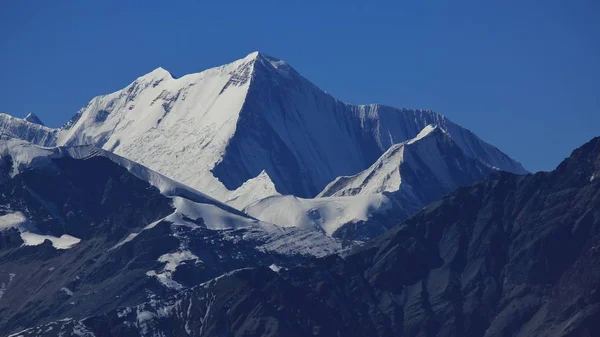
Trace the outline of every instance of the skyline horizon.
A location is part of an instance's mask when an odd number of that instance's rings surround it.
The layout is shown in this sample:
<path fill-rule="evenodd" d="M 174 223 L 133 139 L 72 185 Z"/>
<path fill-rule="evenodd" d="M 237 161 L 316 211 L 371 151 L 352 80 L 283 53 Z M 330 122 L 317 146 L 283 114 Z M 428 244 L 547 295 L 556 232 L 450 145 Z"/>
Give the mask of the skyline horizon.
<path fill-rule="evenodd" d="M 0 3 L 0 47 L 4 52 L 0 59 L 3 74 L 0 78 L 0 110 L 20 118 L 33 111 L 49 126 L 56 127 L 67 121 L 94 97 L 119 90 L 140 76 L 160 67 L 179 77 L 225 64 L 257 50 L 285 61 L 316 86 L 342 101 L 355 105 L 376 104 L 413 109 L 434 110 L 468 129 L 520 162 L 531 172 L 552 170 L 577 146 L 598 135 L 597 127 L 600 123 L 600 64 L 595 61 L 600 55 L 600 25 L 595 18 L 600 9 L 598 3 L 582 0 L 568 3 L 551 1 L 540 7 L 532 2 L 489 4 L 472 1 L 451 4 L 439 3 L 373 3 L 351 2 L 342 7 L 327 1 L 311 5 L 296 3 L 274 6 L 264 3 L 177 3 L 166 6 L 158 1 L 149 1 L 144 8 L 111 0 L 100 4 L 67 1 L 53 4 L 40 2 L 38 6 L 27 6 L 21 3 Z M 227 20 L 220 20 L 213 13 L 225 13 Z"/>
<path fill-rule="evenodd" d="M 186 76 L 201 73 L 212 69 L 221 67 L 248 57 L 253 54 L 256 53 L 282 61 L 296 71 L 295 67 L 284 60 L 272 55 L 270 55 L 260 50 L 256 49 L 242 57 L 236 59 L 219 65 L 215 65 L 199 71 L 182 74 L 174 74 L 168 69 L 160 65 L 140 75 L 119 89 L 99 94 L 91 98 L 90 101 L 95 97 L 102 96 L 123 90 L 126 87 L 131 84 L 137 79 L 148 75 L 160 69 L 164 70 L 176 80 Z M 321 90 L 338 100 L 350 105 L 359 106 L 366 106 L 370 105 L 387 106 L 398 109 L 432 111 L 448 118 L 444 113 L 439 111 L 434 108 L 424 108 L 401 106 L 395 106 L 383 103 L 374 102 L 361 104 L 351 103 L 337 97 L 333 94 L 321 88 L 321 87 L 302 75 L 302 73 L 298 71 L 299 74 Z M 524 167 L 529 173 L 546 172 L 554 170 L 564 159 L 568 158 L 572 151 L 565 155 L 565 157 L 558 162 L 555 167 L 552 167 L 546 170 L 530 170 L 526 164 L 518 158 L 516 158 L 499 147 L 492 143 L 487 141 L 486 139 L 470 129 L 468 125 L 464 125 L 454 122 L 464 128 L 475 133 L 480 138 L 508 155 Z M 8 112 L 0 110 L 0 113 L 5 113 L 18 118 L 25 119 L 30 113 L 38 118 L 45 126 L 56 129 L 62 128 L 77 112 L 73 113 L 71 117 L 56 125 L 50 125 L 46 123 L 44 117 L 33 111 L 24 112 L 22 116 L 16 116 Z M 594 135 L 591 139 L 596 138 Z"/>

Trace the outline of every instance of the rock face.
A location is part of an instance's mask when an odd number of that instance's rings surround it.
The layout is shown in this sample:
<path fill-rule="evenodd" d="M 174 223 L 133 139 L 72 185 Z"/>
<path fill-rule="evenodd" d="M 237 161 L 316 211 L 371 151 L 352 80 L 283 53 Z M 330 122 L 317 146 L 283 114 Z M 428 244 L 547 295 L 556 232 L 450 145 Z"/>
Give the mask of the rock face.
<path fill-rule="evenodd" d="M 0 335 L 64 317 L 81 318 L 108 311 L 121 306 L 135 305 L 150 299 L 164 298 L 235 269 L 258 265 L 293 266 L 309 257 L 330 254 L 341 248 L 334 239 L 298 229 L 285 229 L 261 222 L 198 192 L 118 156 L 101 150 L 88 147 L 43 149 L 23 141 L 3 140 L 0 145 Z"/>
<path fill-rule="evenodd" d="M 96 336 L 378 336 L 597 336 L 600 332 L 600 187 L 600 138 L 596 138 L 578 149 L 552 172 L 523 176 L 500 172 L 487 179 L 462 188 L 430 205 L 413 217 L 343 258 L 332 256 L 314 260 L 293 268 L 276 272 L 264 267 L 237 271 L 182 292 L 168 300 L 152 301 L 138 306 L 116 310 L 82 320 L 64 320 L 22 332 L 22 336 L 71 336 L 84 333 Z"/>
<path fill-rule="evenodd" d="M 41 121 L 37 115 L 31 112 L 27 114 L 27 115 L 24 119 L 24 120 L 34 124 L 39 124 L 37 125 L 45 126 L 43 122 Z"/>

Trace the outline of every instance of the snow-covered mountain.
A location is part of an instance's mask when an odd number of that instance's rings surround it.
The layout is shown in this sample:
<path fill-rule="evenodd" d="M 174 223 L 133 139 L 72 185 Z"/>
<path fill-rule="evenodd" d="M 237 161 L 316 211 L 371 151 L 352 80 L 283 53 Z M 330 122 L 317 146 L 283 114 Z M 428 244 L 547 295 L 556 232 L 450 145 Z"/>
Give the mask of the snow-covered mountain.
<path fill-rule="evenodd" d="M 472 133 L 433 111 L 400 109 L 377 105 L 354 106 L 340 101 L 316 87 L 283 61 L 255 52 L 244 58 L 223 66 L 176 78 L 161 67 L 139 78 L 122 90 L 95 98 L 77 113 L 61 132 L 58 141 L 58 145 L 77 145 L 90 144 L 111 151 L 147 166 L 171 178 L 198 189 L 224 202 L 237 200 L 237 208 L 271 195 L 290 194 L 301 197 L 313 197 L 338 176 L 355 174 L 369 167 L 391 146 L 413 138 L 427 125 L 435 124 L 448 133 L 468 156 L 478 159 L 489 166 L 513 172 L 524 173 L 523 167 L 494 147 L 484 142 Z M 250 198 L 241 198 L 240 187 L 255 194 Z"/>
<path fill-rule="evenodd" d="M 43 146 L 55 146 L 59 132 L 60 130 L 46 127 L 35 114 L 30 113 L 23 119 L 17 118 L 5 113 L 0 113 L 0 136 L 6 138 L 15 138 L 24 140 Z"/>
<path fill-rule="evenodd" d="M 460 187 L 486 177 L 495 170 L 478 160 L 466 155 L 448 133 L 438 126 L 428 125 L 415 137 L 405 142 L 393 145 L 373 164 L 365 170 L 352 176 L 338 177 L 323 190 L 317 198 L 307 199 L 290 196 L 273 196 L 256 202 L 243 209 L 249 214 L 264 221 L 303 228 L 316 228 L 330 235 L 341 236 L 351 239 L 374 237 L 416 212 L 429 203 Z"/>
<path fill-rule="evenodd" d="M 143 76 L 123 89 L 110 94 L 96 97 L 59 130 L 44 127 L 36 116 L 30 115 L 24 120 L 3 116 L 6 130 L 10 130 L 10 135 L 46 146 L 59 145 L 67 146 L 88 145 L 101 148 L 137 162 L 238 209 L 242 209 L 259 219 L 287 227 L 316 228 L 331 235 L 344 225 L 368 222 L 381 229 L 388 225 L 372 224 L 372 217 L 384 214 L 395 221 L 412 214 L 427 203 L 457 187 L 481 178 L 495 168 L 520 173 L 525 172 L 522 166 L 472 133 L 433 111 L 401 109 L 378 105 L 353 106 L 340 101 L 316 87 L 283 61 L 256 52 L 229 64 L 177 78 L 161 67 Z M 392 192 L 396 194 L 392 201 L 380 192 Z M 386 213 L 391 207 L 398 213 L 393 217 Z M 316 195 L 336 197 L 310 199 Z"/>
<path fill-rule="evenodd" d="M 419 200 L 422 205 L 432 201 L 432 194 L 436 198 L 461 186 L 468 184 L 489 174 L 494 170 L 478 160 L 468 156 L 444 130 L 437 126 L 428 125 L 415 137 L 408 141 L 393 145 L 372 165 L 367 169 L 355 175 L 338 177 L 324 188 L 319 197 L 336 196 L 369 195 L 384 192 L 395 192 L 400 190 L 412 199 Z"/>
<path fill-rule="evenodd" d="M 88 146 L 44 148 L 19 140 L 3 138 L 0 142 L 0 335 L 17 328 L 67 316 L 83 317 L 123 305 L 139 303 L 150 298 L 160 298 L 235 269 L 259 265 L 289 267 L 308 258 L 334 253 L 342 248 L 338 241 L 318 232 L 295 228 L 284 228 L 257 220 L 200 192 L 172 180 L 143 166 L 106 151 Z"/>

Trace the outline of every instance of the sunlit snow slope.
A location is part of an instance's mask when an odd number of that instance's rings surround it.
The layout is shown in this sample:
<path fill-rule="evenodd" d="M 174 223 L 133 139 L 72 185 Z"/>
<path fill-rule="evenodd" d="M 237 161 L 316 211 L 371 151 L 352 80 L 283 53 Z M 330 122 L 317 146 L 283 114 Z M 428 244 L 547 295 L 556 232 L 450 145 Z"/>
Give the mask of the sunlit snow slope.
<path fill-rule="evenodd" d="M 488 176 L 494 170 L 478 160 L 467 156 L 447 132 L 436 126 L 428 125 L 415 137 L 405 142 L 393 145 L 370 167 L 355 175 L 338 177 L 323 190 L 317 198 L 305 199 L 292 196 L 275 196 L 263 199 L 246 207 L 244 211 L 256 218 L 284 226 L 294 226 L 302 228 L 316 228 L 330 235 L 339 235 L 338 230 L 346 225 L 369 222 L 368 226 L 375 227 L 367 230 L 374 235 L 378 227 L 385 226 L 401 220 L 411 215 L 429 203 L 458 188 Z M 389 224 L 383 219 L 392 219 Z M 382 220 L 370 221 L 375 217 Z"/>
<path fill-rule="evenodd" d="M 31 113 L 27 115 L 24 119 L 17 118 L 5 113 L 0 113 L 0 136 L 4 138 L 16 138 L 24 140 L 43 146 L 55 146 L 59 130 L 44 126 L 37 116 Z"/>
<path fill-rule="evenodd" d="M 488 175 L 494 170 L 481 162 L 468 156 L 446 132 L 437 126 L 428 125 L 413 139 L 392 146 L 372 165 L 367 169 L 355 175 L 338 177 L 324 188 L 319 197 L 336 196 L 369 195 L 382 192 L 395 192 L 400 190 L 411 199 L 416 199 L 424 203 L 431 201 L 429 196 L 423 196 L 432 194 L 439 198 L 439 193 L 446 193 Z"/>
<path fill-rule="evenodd" d="M 95 98 L 68 122 L 59 136 L 58 145 L 91 144 L 111 151 L 147 166 L 167 176 L 240 208 L 254 201 L 279 193 L 307 197 L 315 196 L 330 182 L 338 176 L 355 174 L 369 167 L 392 145 L 414 138 L 426 125 L 435 124 L 450 134 L 467 155 L 478 159 L 487 165 L 514 172 L 525 172 L 522 166 L 494 147 L 482 141 L 472 133 L 433 111 L 399 109 L 377 105 L 355 106 L 341 102 L 313 85 L 283 61 L 255 52 L 244 58 L 223 66 L 176 78 L 161 67 L 139 78 L 122 90 Z M 251 197 L 233 191 L 241 187 L 254 193 Z"/>

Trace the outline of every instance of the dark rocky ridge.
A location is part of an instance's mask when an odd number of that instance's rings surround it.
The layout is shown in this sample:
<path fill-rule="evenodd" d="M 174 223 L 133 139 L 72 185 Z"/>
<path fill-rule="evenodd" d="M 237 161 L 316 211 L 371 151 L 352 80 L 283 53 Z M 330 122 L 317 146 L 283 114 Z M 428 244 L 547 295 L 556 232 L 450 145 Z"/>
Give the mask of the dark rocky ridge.
<path fill-rule="evenodd" d="M 306 259 L 299 253 L 282 254 L 258 249 L 266 239 L 255 235 L 254 239 L 246 238 L 254 233 L 248 228 L 215 231 L 205 227 L 203 219 L 187 219 L 198 227 L 191 227 L 162 220 L 153 227 L 142 231 L 133 240 L 117 246 L 128 235 L 174 212 L 171 199 L 160 194 L 159 190 L 135 176 L 108 158 L 97 156 L 81 159 L 65 157 L 47 159 L 51 168 L 29 169 L 11 177 L 13 163 L 10 156 L 3 156 L 0 166 L 0 216 L 17 212 L 23 213 L 38 233 L 59 237 L 65 233 L 82 240 L 70 249 L 55 249 L 49 239 L 37 246 L 25 246 L 18 229 L 0 230 L 0 336 L 28 327 L 67 317 L 82 318 L 112 310 L 118 307 L 136 305 L 152 298 L 158 299 L 172 296 L 177 290 L 166 287 L 155 278 L 147 275 L 148 270 L 161 270 L 166 264 L 157 260 L 160 256 L 180 250 L 183 241 L 186 249 L 198 257 L 199 262 L 187 261 L 178 265 L 171 278 L 184 288 L 193 286 L 232 270 L 250 266 L 277 264 L 283 266 L 291 266 Z"/>
<path fill-rule="evenodd" d="M 49 325 L 23 332 L 23 336 L 40 336 L 73 335 L 73 331 L 87 331 L 97 336 L 174 336 L 526 336 L 600 336 L 600 192 L 600 138 L 596 138 L 577 150 L 553 172 L 522 176 L 500 172 L 485 180 L 460 189 L 429 206 L 413 217 L 343 258 L 335 256 L 314 260 L 289 270 L 276 273 L 266 268 L 247 269 L 226 275 L 201 286 L 185 291 L 166 301 L 152 301 L 134 308 L 122 309 L 80 321 L 54 322 L 52 332 L 45 333 Z"/>

